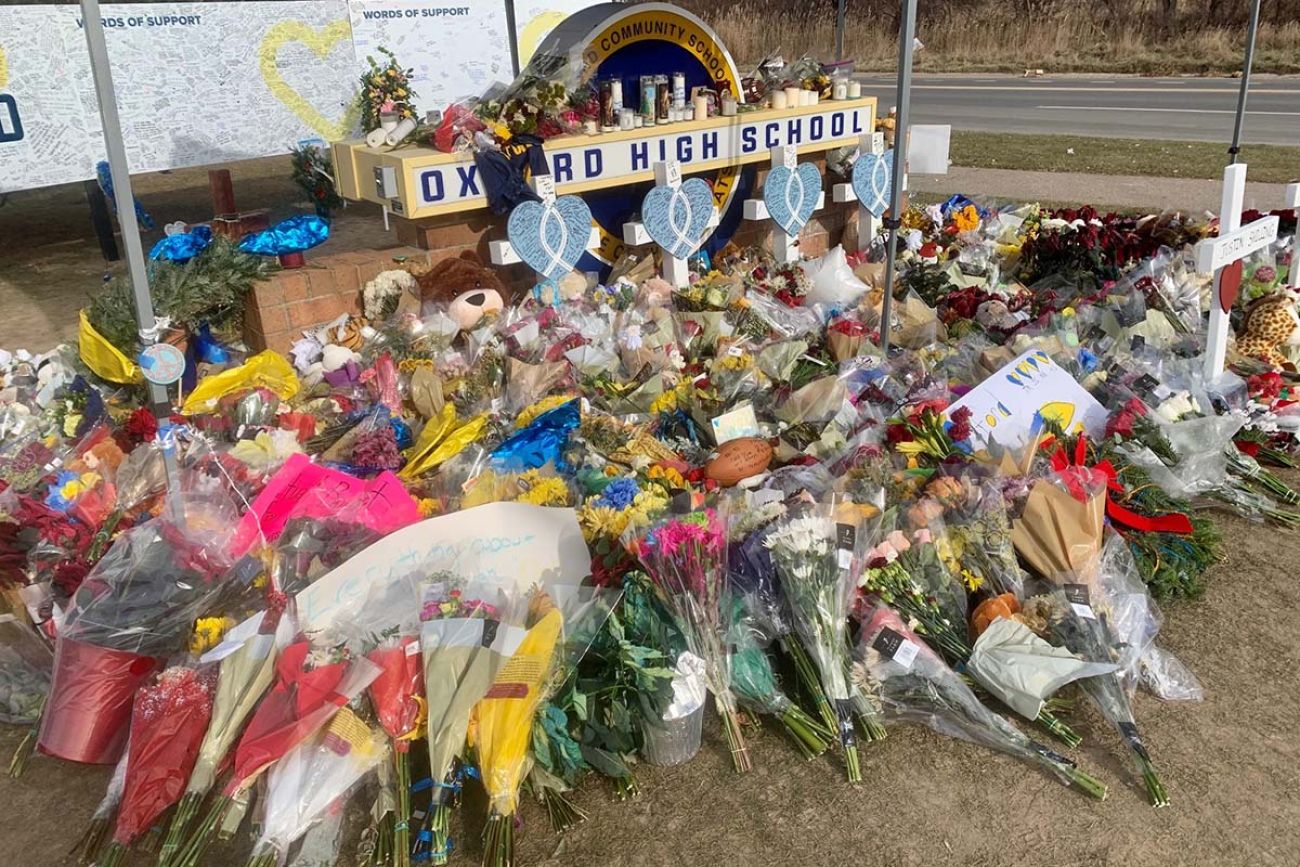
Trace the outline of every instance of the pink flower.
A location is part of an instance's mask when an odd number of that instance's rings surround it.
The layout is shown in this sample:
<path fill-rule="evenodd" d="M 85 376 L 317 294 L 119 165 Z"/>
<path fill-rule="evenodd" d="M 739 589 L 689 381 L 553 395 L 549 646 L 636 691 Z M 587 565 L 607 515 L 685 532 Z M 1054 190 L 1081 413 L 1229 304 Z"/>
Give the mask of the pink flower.
<path fill-rule="evenodd" d="M 911 544 L 907 539 L 903 532 L 899 530 L 894 530 L 886 537 L 885 542 L 900 554 L 910 548 Z"/>
<path fill-rule="evenodd" d="M 890 545 L 888 541 L 882 541 L 868 553 L 866 559 L 868 566 L 875 568 L 891 563 L 898 558 L 898 552 Z"/>
<path fill-rule="evenodd" d="M 932 542 L 932 536 L 930 531 L 928 528 L 924 528 L 917 531 L 914 536 L 915 540 L 918 544 L 928 544 Z"/>

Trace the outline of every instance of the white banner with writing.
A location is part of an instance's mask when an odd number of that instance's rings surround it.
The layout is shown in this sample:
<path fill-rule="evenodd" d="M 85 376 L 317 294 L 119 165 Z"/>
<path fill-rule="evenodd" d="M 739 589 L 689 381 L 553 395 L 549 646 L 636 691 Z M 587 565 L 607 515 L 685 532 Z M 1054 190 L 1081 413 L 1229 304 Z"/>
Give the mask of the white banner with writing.
<path fill-rule="evenodd" d="M 394 52 L 401 63 L 415 69 L 416 106 L 422 111 L 445 108 L 453 99 L 479 94 L 495 81 L 513 78 L 504 3 L 499 0 L 292 0 L 281 2 L 108 4 L 100 7 L 131 171 L 136 173 L 283 154 L 305 138 L 336 140 L 353 130 L 352 104 L 360 75 L 381 45 Z M 93 178 L 95 162 L 105 158 L 99 116 L 79 8 L 66 6 L 0 6 L 0 193 Z M 517 25 L 539 40 L 566 13 L 590 4 L 582 0 L 539 1 Z"/>

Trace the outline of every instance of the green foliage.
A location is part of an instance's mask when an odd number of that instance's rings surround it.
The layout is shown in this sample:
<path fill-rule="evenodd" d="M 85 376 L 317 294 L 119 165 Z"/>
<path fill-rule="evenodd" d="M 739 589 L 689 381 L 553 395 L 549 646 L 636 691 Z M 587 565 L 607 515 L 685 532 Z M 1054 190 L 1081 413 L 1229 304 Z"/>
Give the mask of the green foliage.
<path fill-rule="evenodd" d="M 236 244 L 217 236 L 209 248 L 189 262 L 181 264 L 164 261 L 150 262 L 147 270 L 155 315 L 168 318 L 173 325 L 191 330 L 206 321 L 218 332 L 241 331 L 245 297 L 255 283 L 278 269 L 273 260 L 240 252 Z M 135 310 L 129 277 L 124 275 L 114 279 L 89 305 L 88 316 L 95 329 L 124 354 L 133 357 L 139 348 Z"/>
<path fill-rule="evenodd" d="M 908 290 L 914 291 L 929 307 L 936 307 L 939 301 L 944 298 L 955 288 L 948 276 L 946 268 L 939 264 L 922 264 L 918 263 L 908 268 L 900 277 L 894 297 L 900 300 L 906 296 Z"/>
<path fill-rule="evenodd" d="M 345 202 L 338 193 L 335 184 L 332 160 L 328 149 L 315 144 L 304 144 L 295 149 L 291 154 L 292 168 L 292 179 L 316 208 L 328 211 L 341 207 Z"/>

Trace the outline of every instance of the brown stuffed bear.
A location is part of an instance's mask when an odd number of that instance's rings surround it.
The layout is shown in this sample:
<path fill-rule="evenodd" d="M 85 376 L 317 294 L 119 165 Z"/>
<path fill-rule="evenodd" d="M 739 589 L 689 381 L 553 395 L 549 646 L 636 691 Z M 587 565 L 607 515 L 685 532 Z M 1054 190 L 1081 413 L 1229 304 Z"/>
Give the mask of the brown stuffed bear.
<path fill-rule="evenodd" d="M 473 251 L 466 250 L 460 256 L 447 258 L 435 264 L 429 271 L 417 276 L 423 314 L 428 315 L 436 307 L 445 304 L 449 315 L 465 330 L 471 329 L 487 314 L 500 312 L 506 304 L 513 302 L 513 294 L 491 267 L 486 267 Z"/>

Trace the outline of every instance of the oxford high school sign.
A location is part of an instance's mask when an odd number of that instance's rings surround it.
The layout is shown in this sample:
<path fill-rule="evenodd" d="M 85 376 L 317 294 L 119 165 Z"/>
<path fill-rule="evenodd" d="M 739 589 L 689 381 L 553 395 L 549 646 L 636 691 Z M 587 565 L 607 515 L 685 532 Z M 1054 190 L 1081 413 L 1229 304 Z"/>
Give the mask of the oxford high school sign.
<path fill-rule="evenodd" d="M 781 110 L 762 110 L 739 115 L 588 136 L 566 136 L 546 142 L 546 154 L 559 194 L 571 194 L 653 180 L 655 163 L 677 159 L 687 174 L 770 160 L 771 148 L 792 145 L 801 153 L 827 150 L 857 143 L 861 136 L 873 130 L 875 99 L 869 98 Z M 475 165 L 466 155 L 441 153 L 429 148 L 370 149 L 362 141 L 335 144 L 335 161 L 343 196 L 386 204 L 396 213 L 413 218 L 473 210 L 488 205 Z"/>

